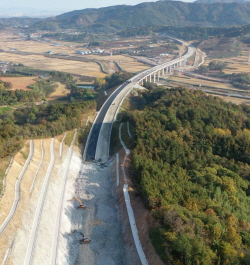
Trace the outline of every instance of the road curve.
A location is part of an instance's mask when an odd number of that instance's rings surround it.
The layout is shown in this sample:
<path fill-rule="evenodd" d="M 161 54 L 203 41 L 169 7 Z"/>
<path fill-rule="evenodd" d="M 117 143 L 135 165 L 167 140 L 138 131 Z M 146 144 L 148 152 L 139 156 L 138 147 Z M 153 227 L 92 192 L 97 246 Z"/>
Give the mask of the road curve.
<path fill-rule="evenodd" d="M 19 175 L 15 185 L 15 199 L 13 203 L 12 207 L 8 215 L 0 227 L 0 237 L 13 217 L 17 209 L 19 203 L 20 197 L 20 188 L 21 182 L 26 171 L 33 155 L 34 151 L 34 144 L 33 140 L 30 140 L 30 146 L 29 155 Z"/>
<path fill-rule="evenodd" d="M 77 129 L 75 129 L 75 133 L 69 150 L 68 162 L 63 177 L 63 185 L 61 189 L 60 199 L 59 200 L 59 204 L 57 210 L 56 224 L 55 225 L 53 242 L 51 254 L 51 260 L 50 264 L 52 265 L 56 265 L 57 254 L 58 246 L 59 235 L 61 220 L 62 209 L 65 192 L 65 190 L 67 182 L 69 170 L 72 158 L 73 152 L 74 143 L 77 135 Z"/>
<path fill-rule="evenodd" d="M 153 67 L 142 72 L 136 75 L 131 78 L 124 84 L 118 87 L 108 98 L 105 102 L 97 115 L 95 120 L 92 126 L 90 134 L 86 151 L 86 160 L 102 159 L 103 161 L 107 161 L 109 154 L 109 142 L 112 125 L 114 119 L 117 112 L 118 112 L 119 106 L 122 101 L 133 87 L 145 77 L 154 73 L 164 68 L 177 63 L 183 60 L 187 59 L 192 56 L 196 49 L 189 45 L 186 54 L 181 57 L 165 63 L 158 66 Z"/>
<path fill-rule="evenodd" d="M 28 244 L 26 252 L 25 259 L 23 265 L 28 265 L 32 264 L 32 261 L 35 244 L 38 230 L 40 222 L 40 219 L 44 203 L 44 201 L 47 191 L 50 177 L 53 167 L 55 159 L 54 149 L 54 145 L 55 139 L 53 138 L 50 145 L 50 155 L 51 153 L 50 161 L 44 180 L 42 188 L 37 205 L 36 211 L 35 214 L 33 221 L 32 227 Z"/>
<path fill-rule="evenodd" d="M 91 134 L 88 142 L 88 146 L 86 148 L 86 160 L 94 160 L 95 158 L 95 154 L 97 143 L 98 138 L 103 121 L 107 111 L 114 100 L 117 96 L 126 86 L 125 84 L 117 88 L 109 97 L 105 102 L 98 113 L 94 122 L 92 126 Z"/>

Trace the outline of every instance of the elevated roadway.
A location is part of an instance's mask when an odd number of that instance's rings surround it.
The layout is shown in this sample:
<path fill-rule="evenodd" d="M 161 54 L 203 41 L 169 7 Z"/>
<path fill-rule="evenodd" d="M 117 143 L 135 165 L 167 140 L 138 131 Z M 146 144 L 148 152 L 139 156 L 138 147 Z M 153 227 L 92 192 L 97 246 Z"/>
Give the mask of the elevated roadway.
<path fill-rule="evenodd" d="M 123 101 L 126 96 L 131 90 L 137 84 L 143 85 L 144 81 L 157 83 L 156 82 L 159 78 L 167 73 L 171 73 L 173 69 L 174 69 L 180 66 L 185 67 L 187 59 L 191 57 L 197 50 L 193 47 L 188 45 L 186 53 L 182 56 L 178 58 L 157 66 L 153 67 L 138 74 L 129 79 L 128 81 L 117 88 L 109 97 L 103 105 L 96 117 L 91 130 L 88 141 L 87 140 L 86 159 L 87 161 L 100 159 L 104 162 L 108 161 L 109 155 L 109 147 L 112 125 L 121 105 Z"/>

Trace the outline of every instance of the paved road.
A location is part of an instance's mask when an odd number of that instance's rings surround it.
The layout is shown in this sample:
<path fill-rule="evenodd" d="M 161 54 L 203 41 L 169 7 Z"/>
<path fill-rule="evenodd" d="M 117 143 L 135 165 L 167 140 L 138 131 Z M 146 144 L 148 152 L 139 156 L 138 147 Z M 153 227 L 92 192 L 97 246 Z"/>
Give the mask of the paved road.
<path fill-rule="evenodd" d="M 94 123 L 90 135 L 89 140 L 87 144 L 86 161 L 102 159 L 104 162 L 108 160 L 109 154 L 109 144 L 111 131 L 113 122 L 119 107 L 123 100 L 126 96 L 129 91 L 134 87 L 134 85 L 147 76 L 162 69 L 163 68 L 179 62 L 192 56 L 196 49 L 193 47 L 188 47 L 186 54 L 180 58 L 173 60 L 158 66 L 156 66 L 140 73 L 130 79 L 124 84 L 117 88 L 110 96 L 106 101 L 100 110 Z"/>
<path fill-rule="evenodd" d="M 112 103 L 116 97 L 126 86 L 126 84 L 124 84 L 117 88 L 114 93 L 110 95 L 110 97 L 106 100 L 104 104 L 100 110 L 94 124 L 93 125 L 92 131 L 90 136 L 86 154 L 86 159 L 87 161 L 96 159 L 95 158 L 96 148 L 99 135 L 105 115 Z"/>
<path fill-rule="evenodd" d="M 34 151 L 34 145 L 33 140 L 30 140 L 30 146 L 29 155 L 24 165 L 20 174 L 19 175 L 15 185 L 15 199 L 13 203 L 12 207 L 8 215 L 2 224 L 0 228 L 0 237 L 4 231 L 9 223 L 13 217 L 17 209 L 19 203 L 20 197 L 20 188 L 21 182 L 26 171 L 33 155 Z"/>
<path fill-rule="evenodd" d="M 55 159 L 54 146 L 55 139 L 53 138 L 50 145 L 50 155 L 51 153 L 50 161 L 44 180 L 43 184 L 38 203 L 37 204 L 35 215 L 34 217 L 31 231 L 28 245 L 27 247 L 25 259 L 23 265 L 28 265 L 32 264 L 33 253 L 34 251 L 37 234 L 40 222 L 40 219 L 44 203 L 45 198 L 47 191 L 50 177 L 53 167 Z"/>

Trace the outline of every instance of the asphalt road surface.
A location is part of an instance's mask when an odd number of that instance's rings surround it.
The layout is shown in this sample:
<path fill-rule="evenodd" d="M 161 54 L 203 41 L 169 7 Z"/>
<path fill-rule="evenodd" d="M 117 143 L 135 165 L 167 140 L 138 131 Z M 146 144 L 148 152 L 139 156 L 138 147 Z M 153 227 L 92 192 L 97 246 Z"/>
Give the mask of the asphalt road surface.
<path fill-rule="evenodd" d="M 160 70 L 165 67 L 175 64 L 182 60 L 190 57 L 195 51 L 195 47 L 188 47 L 187 53 L 181 58 L 176 59 L 163 64 L 152 68 L 142 72 L 131 78 L 129 81 L 117 88 L 113 94 L 109 97 L 100 110 L 96 119 L 93 125 L 92 129 L 88 143 L 86 155 L 86 161 L 89 161 L 101 158 L 101 159 L 106 161 L 108 157 L 109 146 L 106 145 L 109 144 L 110 131 L 111 132 L 110 128 L 112 125 L 112 121 L 117 108 L 121 101 L 120 97 L 126 95 L 119 95 L 122 90 L 127 90 L 124 93 L 129 91 L 136 83 L 145 77 L 155 72 Z M 106 115 L 109 110 L 112 103 L 115 102 L 115 106 L 110 110 L 109 117 L 106 117 L 106 121 L 104 121 Z M 102 153 L 107 149 L 107 154 Z M 117 98 L 116 102 L 114 100 Z"/>
<path fill-rule="evenodd" d="M 97 144 L 98 139 L 102 124 L 106 114 L 110 106 L 116 97 L 122 90 L 127 84 L 123 84 L 109 97 L 102 107 L 99 112 L 96 120 L 93 126 L 93 127 L 89 141 L 86 154 L 86 161 L 94 160 L 95 158 L 95 156 Z"/>

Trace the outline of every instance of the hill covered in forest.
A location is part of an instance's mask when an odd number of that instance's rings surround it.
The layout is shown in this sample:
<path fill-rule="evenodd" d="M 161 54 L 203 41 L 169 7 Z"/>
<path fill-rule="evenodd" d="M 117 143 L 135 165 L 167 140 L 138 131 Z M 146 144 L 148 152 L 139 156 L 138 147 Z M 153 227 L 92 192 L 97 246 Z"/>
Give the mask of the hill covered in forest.
<path fill-rule="evenodd" d="M 189 3 L 177 1 L 160 1 L 156 2 L 152 2 L 142 3 L 135 6 L 120 5 L 96 9 L 86 9 L 69 12 L 34 24 L 33 29 L 47 29 L 51 26 L 53 29 L 60 28 L 71 28 L 86 29 L 94 31 L 116 31 L 129 28 L 149 26 L 160 26 L 164 25 L 181 26 L 233 26 L 250 24 L 250 4 L 246 3 L 215 3 L 211 4 L 197 3 Z"/>
<path fill-rule="evenodd" d="M 143 92 L 140 98 L 140 110 L 131 111 L 129 117 L 135 128 L 136 136 L 135 143 L 132 153 L 133 166 L 136 171 L 135 176 L 141 193 L 159 226 L 150 232 L 154 246 L 163 260 L 168 264 L 201 264 L 205 265 L 216 264 L 250 264 L 250 138 L 250 107 L 245 105 L 237 105 L 222 101 L 218 97 L 208 96 L 203 91 L 189 91 L 183 88 L 168 90 L 151 87 L 151 91 Z"/>

